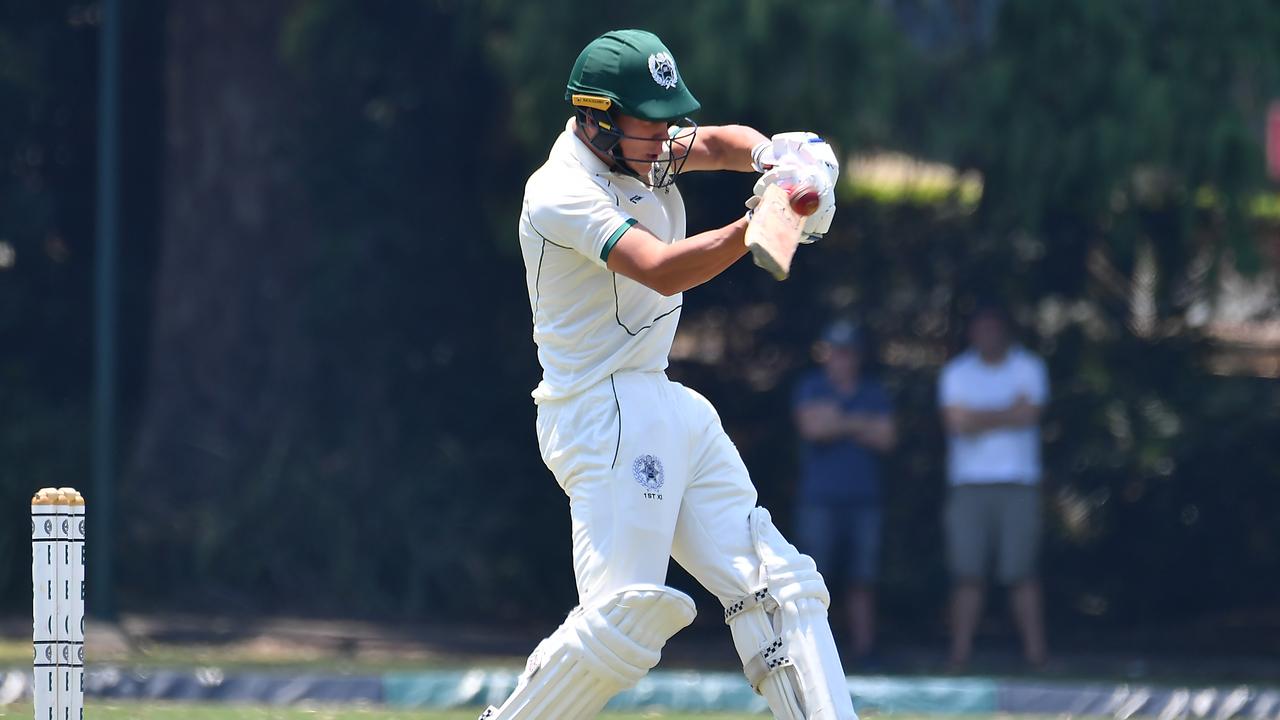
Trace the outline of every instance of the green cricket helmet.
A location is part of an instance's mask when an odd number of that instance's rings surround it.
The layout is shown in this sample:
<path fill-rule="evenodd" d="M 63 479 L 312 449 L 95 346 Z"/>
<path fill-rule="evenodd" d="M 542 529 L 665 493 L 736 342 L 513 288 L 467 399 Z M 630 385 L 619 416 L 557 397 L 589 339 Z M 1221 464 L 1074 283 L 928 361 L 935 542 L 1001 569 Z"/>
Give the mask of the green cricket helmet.
<path fill-rule="evenodd" d="M 696 124 L 686 117 L 700 108 L 700 104 L 689 91 L 680 75 L 672 53 L 654 33 L 635 29 L 609 31 L 590 42 L 579 55 L 570 74 L 565 97 L 574 107 L 580 124 L 590 119 L 600 130 L 590 142 L 598 150 L 613 158 L 615 169 L 658 187 L 673 183 L 686 159 L 696 131 Z M 617 129 L 615 112 L 645 120 L 688 126 L 672 136 L 671 149 L 655 166 L 649 178 L 640 177 L 627 163 L 646 161 L 622 156 L 619 141 L 627 137 Z"/>

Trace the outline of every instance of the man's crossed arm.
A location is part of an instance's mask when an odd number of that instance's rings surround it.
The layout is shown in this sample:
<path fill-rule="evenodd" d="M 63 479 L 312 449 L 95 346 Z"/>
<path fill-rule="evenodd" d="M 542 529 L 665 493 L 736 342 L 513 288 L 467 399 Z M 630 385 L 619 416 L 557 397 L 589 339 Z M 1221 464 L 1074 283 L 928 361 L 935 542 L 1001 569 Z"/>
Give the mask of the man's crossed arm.
<path fill-rule="evenodd" d="M 1035 404 L 1024 394 L 1020 394 L 1012 405 L 1006 408 L 991 410 L 978 410 L 956 405 L 943 407 L 942 411 L 944 424 L 948 432 L 953 435 L 975 435 L 999 429 L 1018 429 L 1036 425 L 1039 421 L 1043 407 Z"/>
<path fill-rule="evenodd" d="M 812 402 L 799 406 L 796 411 L 797 428 L 801 437 L 809 442 L 818 443 L 832 442 L 846 438 L 877 451 L 887 452 L 896 445 L 896 425 L 890 413 L 842 413 L 834 403 Z"/>

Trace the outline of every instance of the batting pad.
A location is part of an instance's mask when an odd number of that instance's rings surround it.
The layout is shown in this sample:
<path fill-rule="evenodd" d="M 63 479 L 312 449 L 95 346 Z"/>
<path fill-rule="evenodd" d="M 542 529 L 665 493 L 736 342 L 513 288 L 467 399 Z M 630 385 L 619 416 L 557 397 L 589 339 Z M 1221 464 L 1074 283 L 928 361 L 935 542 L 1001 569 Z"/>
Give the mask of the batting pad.
<path fill-rule="evenodd" d="M 587 720 L 596 716 L 613 695 L 636 684 L 658 662 L 661 650 L 668 639 L 691 623 L 695 616 L 695 602 L 682 592 L 660 585 L 627 585 L 614 594 L 588 607 L 578 606 L 554 633 L 539 644 L 531 656 L 513 694 L 499 708 L 489 707 L 480 720 Z"/>
<path fill-rule="evenodd" d="M 767 510 L 756 507 L 749 516 L 752 540 L 761 564 L 762 586 L 725 609 L 725 616 L 749 681 L 755 690 L 764 696 L 775 716 L 781 720 L 857 720 L 827 616 L 829 593 L 812 559 L 798 552 L 775 527 Z"/>

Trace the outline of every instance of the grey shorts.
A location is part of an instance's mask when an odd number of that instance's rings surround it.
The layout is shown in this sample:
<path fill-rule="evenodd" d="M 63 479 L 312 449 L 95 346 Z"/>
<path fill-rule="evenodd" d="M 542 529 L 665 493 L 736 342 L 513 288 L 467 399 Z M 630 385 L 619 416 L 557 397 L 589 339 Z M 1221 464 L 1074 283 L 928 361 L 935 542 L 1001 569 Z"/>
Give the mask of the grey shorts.
<path fill-rule="evenodd" d="M 1042 528 L 1042 512 L 1038 485 L 1006 483 L 955 485 L 949 489 L 944 521 L 947 540 L 949 569 L 954 579 L 979 581 L 987 578 L 990 560 L 994 554 L 997 581 L 1006 585 L 1036 577 L 1040 537 Z"/>

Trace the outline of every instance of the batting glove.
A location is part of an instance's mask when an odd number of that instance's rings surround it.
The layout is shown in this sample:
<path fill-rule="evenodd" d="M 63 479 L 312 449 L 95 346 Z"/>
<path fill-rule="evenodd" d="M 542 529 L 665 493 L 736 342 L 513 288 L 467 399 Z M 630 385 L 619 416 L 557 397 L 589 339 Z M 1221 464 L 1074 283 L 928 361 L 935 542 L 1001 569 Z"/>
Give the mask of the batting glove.
<path fill-rule="evenodd" d="M 774 135 L 770 140 L 762 141 L 754 147 L 751 154 L 753 166 L 757 172 L 763 173 L 793 157 L 805 164 L 813 163 L 822 166 L 829 176 L 830 183 L 834 188 L 839 174 L 839 165 L 832 147 L 814 132 L 788 132 Z"/>
<path fill-rule="evenodd" d="M 808 244 L 822 238 L 829 229 L 835 212 L 834 189 L 824 168 L 820 166 L 795 164 L 789 156 L 784 159 L 783 164 L 764 173 L 755 184 L 752 197 L 748 199 L 746 204 L 749 211 L 753 211 L 768 186 L 779 183 L 787 187 L 794 187 L 804 184 L 812 185 L 819 193 L 820 198 L 818 210 L 806 218 L 802 230 L 801 243 Z"/>

